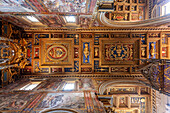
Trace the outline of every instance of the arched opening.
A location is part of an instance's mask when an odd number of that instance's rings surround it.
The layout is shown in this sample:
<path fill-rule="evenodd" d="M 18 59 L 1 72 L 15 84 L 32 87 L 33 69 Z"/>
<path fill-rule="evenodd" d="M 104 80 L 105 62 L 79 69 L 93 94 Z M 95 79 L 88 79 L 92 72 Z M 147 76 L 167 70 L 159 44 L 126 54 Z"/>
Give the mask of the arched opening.
<path fill-rule="evenodd" d="M 41 112 L 42 113 L 79 113 L 75 111 L 70 109 L 48 109 Z"/>
<path fill-rule="evenodd" d="M 118 112 L 128 112 L 141 113 L 146 113 L 149 111 L 149 107 L 147 106 L 151 106 L 151 89 L 147 86 L 137 80 L 110 80 L 103 83 L 99 86 L 99 93 L 98 98 L 103 104 L 107 112 L 111 111 Z"/>

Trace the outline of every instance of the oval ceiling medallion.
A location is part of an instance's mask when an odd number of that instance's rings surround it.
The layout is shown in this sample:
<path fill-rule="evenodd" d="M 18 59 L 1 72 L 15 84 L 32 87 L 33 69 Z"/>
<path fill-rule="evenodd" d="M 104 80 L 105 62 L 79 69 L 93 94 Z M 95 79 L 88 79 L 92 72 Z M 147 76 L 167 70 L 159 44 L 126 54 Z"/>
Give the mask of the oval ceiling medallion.
<path fill-rule="evenodd" d="M 52 60 L 64 60 L 67 56 L 67 51 L 66 47 L 65 47 L 61 45 L 54 45 L 50 47 L 50 49 L 49 47 L 47 51 L 48 57 L 49 58 Z"/>

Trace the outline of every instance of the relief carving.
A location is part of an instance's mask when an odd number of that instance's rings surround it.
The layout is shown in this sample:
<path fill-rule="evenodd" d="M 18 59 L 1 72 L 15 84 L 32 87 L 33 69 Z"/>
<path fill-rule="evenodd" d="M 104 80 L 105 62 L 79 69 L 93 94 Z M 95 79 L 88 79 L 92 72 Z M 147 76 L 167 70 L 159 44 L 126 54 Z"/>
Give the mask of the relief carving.
<path fill-rule="evenodd" d="M 150 53 L 152 59 L 156 53 L 156 51 L 154 47 L 155 45 L 156 44 L 152 43 L 151 42 Z"/>
<path fill-rule="evenodd" d="M 89 52 L 88 46 L 88 43 L 83 44 L 85 45 L 84 51 L 83 52 L 85 57 L 85 61 L 87 64 L 88 60 Z"/>

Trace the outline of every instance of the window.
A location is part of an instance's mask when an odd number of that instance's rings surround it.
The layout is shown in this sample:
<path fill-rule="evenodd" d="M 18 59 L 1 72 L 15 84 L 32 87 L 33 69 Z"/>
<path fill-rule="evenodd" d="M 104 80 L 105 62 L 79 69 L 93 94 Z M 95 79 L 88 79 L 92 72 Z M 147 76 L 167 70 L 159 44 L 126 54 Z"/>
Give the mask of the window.
<path fill-rule="evenodd" d="M 166 3 L 166 4 L 162 6 L 162 15 L 165 15 L 170 13 L 170 2 Z"/>
<path fill-rule="evenodd" d="M 31 90 L 38 86 L 41 82 L 33 82 L 29 83 L 23 87 L 18 90 Z"/>
<path fill-rule="evenodd" d="M 68 91 L 76 89 L 75 88 L 75 82 L 71 83 L 66 83 L 63 88 L 63 90 Z"/>
<path fill-rule="evenodd" d="M 33 22 L 40 22 L 33 16 L 26 16 L 27 19 Z"/>
<path fill-rule="evenodd" d="M 75 16 L 65 16 L 67 22 L 70 23 L 75 23 L 76 19 Z"/>

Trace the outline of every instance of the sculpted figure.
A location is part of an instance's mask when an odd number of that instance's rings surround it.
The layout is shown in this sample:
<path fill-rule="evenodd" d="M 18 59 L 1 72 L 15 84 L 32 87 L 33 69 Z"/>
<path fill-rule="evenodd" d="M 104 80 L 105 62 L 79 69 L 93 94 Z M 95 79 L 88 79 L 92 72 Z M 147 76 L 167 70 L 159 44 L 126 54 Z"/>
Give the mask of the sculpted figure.
<path fill-rule="evenodd" d="M 85 47 L 83 52 L 85 56 L 85 62 L 88 62 L 87 57 L 88 59 L 89 53 L 88 45 L 89 44 L 85 43 Z"/>
<path fill-rule="evenodd" d="M 153 43 L 151 43 L 150 52 L 151 57 L 153 58 L 156 52 L 154 46 L 156 45 Z"/>

